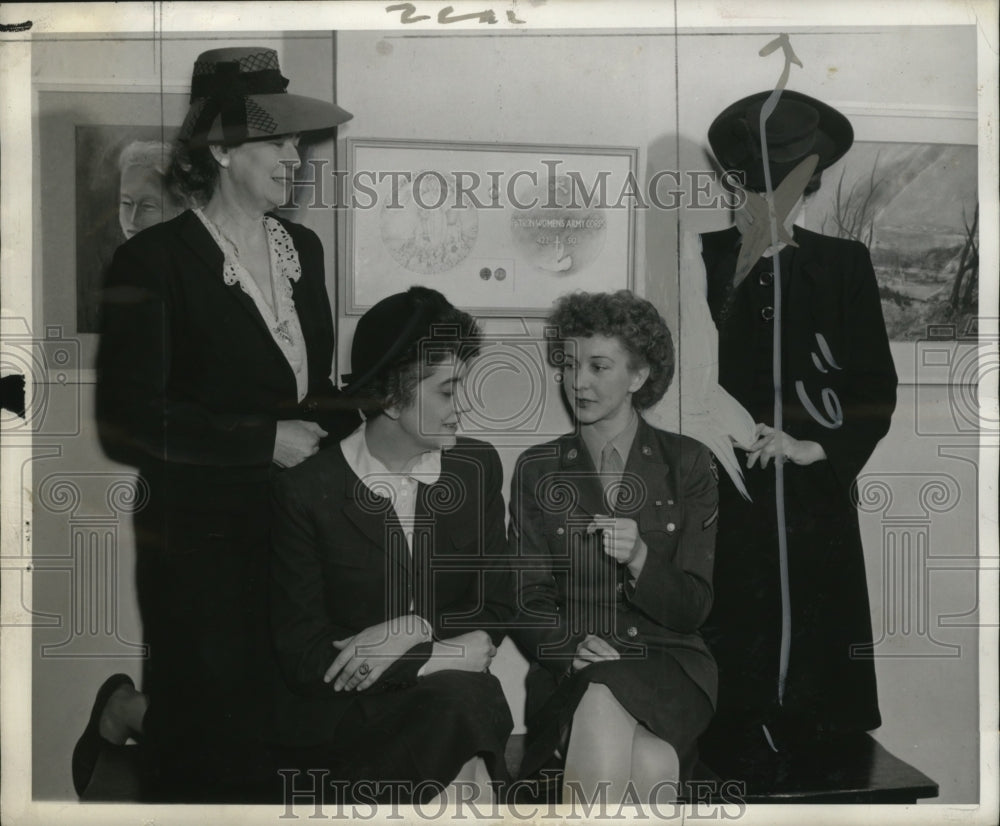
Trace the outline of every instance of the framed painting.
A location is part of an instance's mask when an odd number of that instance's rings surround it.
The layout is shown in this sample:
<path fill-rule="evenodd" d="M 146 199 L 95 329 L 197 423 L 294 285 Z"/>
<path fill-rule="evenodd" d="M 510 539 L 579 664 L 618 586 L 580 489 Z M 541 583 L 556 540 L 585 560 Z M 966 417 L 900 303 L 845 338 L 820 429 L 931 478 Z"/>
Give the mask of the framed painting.
<path fill-rule="evenodd" d="M 349 178 L 345 190 L 347 207 L 347 264 L 342 290 L 344 312 L 356 316 L 385 296 L 419 283 L 443 291 L 455 304 L 481 316 L 544 316 L 557 296 L 574 289 L 609 290 L 633 287 L 635 219 L 630 195 L 636 188 L 637 149 L 624 147 L 590 147 L 355 139 L 348 141 Z"/>
<path fill-rule="evenodd" d="M 168 168 L 172 135 L 156 125 L 100 125 L 80 124 L 75 127 L 76 273 L 76 331 L 82 334 L 97 334 L 100 286 L 115 250 L 121 243 L 140 229 L 171 216 L 170 198 L 165 194 L 163 176 L 156 170 Z"/>
<path fill-rule="evenodd" d="M 143 154 L 146 162 L 165 168 L 171 142 L 187 108 L 187 94 L 106 86 L 98 88 L 44 88 L 37 93 L 38 143 L 35 181 L 36 237 L 46 240 L 35 244 L 35 306 L 46 329 L 58 329 L 62 338 L 78 341 L 80 352 L 79 380 L 92 381 L 97 342 L 100 289 L 115 249 L 139 228 L 171 215 L 165 208 L 162 178 L 158 173 L 135 173 L 131 162 Z"/>
<path fill-rule="evenodd" d="M 806 227 L 825 234 L 857 240 L 869 247 L 879 287 L 884 318 L 902 384 L 968 382 L 968 377 L 941 374 L 939 355 L 929 360 L 928 352 L 938 353 L 943 343 L 952 343 L 954 363 L 962 362 L 961 351 L 978 345 L 979 279 L 979 162 L 974 113 L 890 111 L 886 113 L 849 112 L 856 129 L 856 141 L 845 157 L 823 173 L 823 184 L 807 205 Z"/>

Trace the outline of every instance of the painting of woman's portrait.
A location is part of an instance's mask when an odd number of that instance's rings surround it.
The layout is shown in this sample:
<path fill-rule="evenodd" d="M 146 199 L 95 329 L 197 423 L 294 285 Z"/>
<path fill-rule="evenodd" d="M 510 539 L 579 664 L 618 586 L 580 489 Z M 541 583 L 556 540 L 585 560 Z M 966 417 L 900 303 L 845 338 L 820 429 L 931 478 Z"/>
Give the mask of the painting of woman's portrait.
<path fill-rule="evenodd" d="M 166 175 L 172 149 L 159 126 L 126 126 L 80 125 L 76 127 L 75 144 L 76 181 L 77 327 L 78 333 L 96 333 L 98 329 L 98 312 L 100 287 L 116 247 L 147 227 L 172 218 L 185 208 L 184 200 L 168 186 Z"/>

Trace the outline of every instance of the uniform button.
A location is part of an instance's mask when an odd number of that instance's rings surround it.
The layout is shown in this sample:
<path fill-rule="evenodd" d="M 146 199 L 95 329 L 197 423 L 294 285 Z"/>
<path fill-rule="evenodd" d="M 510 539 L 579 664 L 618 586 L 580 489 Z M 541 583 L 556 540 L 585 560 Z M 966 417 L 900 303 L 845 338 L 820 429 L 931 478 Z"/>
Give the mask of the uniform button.
<path fill-rule="evenodd" d="M 618 584 L 617 582 L 616 588 L 618 593 L 623 593 L 624 591 L 624 587 L 623 583 L 619 582 Z"/>
<path fill-rule="evenodd" d="M 761 309 L 761 317 L 765 322 L 769 322 L 773 320 L 774 316 L 774 308 L 771 306 L 766 306 Z"/>
<path fill-rule="evenodd" d="M 561 536 L 565 534 L 565 530 L 563 527 L 559 527 L 556 531 L 557 535 Z"/>
<path fill-rule="evenodd" d="M 634 626 L 629 626 L 626 631 L 626 634 L 631 638 L 637 637 L 639 633 L 637 628 Z"/>
<path fill-rule="evenodd" d="M 765 270 L 760 273 L 759 277 L 759 281 L 760 285 L 764 287 L 768 287 L 772 285 L 774 279 L 774 275 L 773 271 Z"/>
<path fill-rule="evenodd" d="M 671 522 L 666 525 L 666 530 L 669 532 L 674 532 L 676 529 L 676 524 Z"/>
<path fill-rule="evenodd" d="M 305 410 L 308 412 L 313 412 L 317 409 L 318 405 L 315 400 L 308 400 L 304 405 Z"/>

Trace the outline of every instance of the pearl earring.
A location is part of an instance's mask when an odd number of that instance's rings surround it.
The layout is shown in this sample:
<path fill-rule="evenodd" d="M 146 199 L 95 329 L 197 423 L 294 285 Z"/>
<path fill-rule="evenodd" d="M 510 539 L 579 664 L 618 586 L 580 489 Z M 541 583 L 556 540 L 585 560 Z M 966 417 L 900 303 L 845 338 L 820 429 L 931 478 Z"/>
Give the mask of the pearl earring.
<path fill-rule="evenodd" d="M 229 159 L 227 158 L 223 158 L 219 160 L 219 162 L 220 166 L 224 168 L 228 168 L 229 164 Z"/>

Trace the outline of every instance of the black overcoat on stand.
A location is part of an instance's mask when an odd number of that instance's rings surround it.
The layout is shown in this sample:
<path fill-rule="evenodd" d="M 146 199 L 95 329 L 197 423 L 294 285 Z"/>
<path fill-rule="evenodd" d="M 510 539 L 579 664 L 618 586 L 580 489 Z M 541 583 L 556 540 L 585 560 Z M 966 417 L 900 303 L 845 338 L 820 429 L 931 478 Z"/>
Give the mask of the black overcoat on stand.
<path fill-rule="evenodd" d="M 711 735 L 725 739 L 741 728 L 758 731 L 763 722 L 774 739 L 797 739 L 868 730 L 880 725 L 872 647 L 872 627 L 864 552 L 860 538 L 854 483 L 881 438 L 887 433 L 896 400 L 896 377 L 869 252 L 862 243 L 825 236 L 794 227 L 796 246 L 781 250 L 781 366 L 782 430 L 796 439 L 819 442 L 828 459 L 803 467 L 786 460 L 783 471 L 791 620 L 789 665 L 781 703 L 777 697 L 782 613 L 780 590 L 775 465 L 744 470 L 752 502 L 743 499 L 727 477 L 720 480 L 720 511 L 715 572 L 715 602 L 704 632 L 721 670 L 718 713 Z M 773 347 L 774 315 L 774 261 L 762 257 L 737 288 L 731 287 L 741 236 L 735 228 L 701 236 L 709 305 L 719 333 L 719 382 L 761 422 L 774 425 Z M 873 546 L 868 552 L 875 561 L 881 549 Z M 746 453 L 736 451 L 745 469 Z"/>

